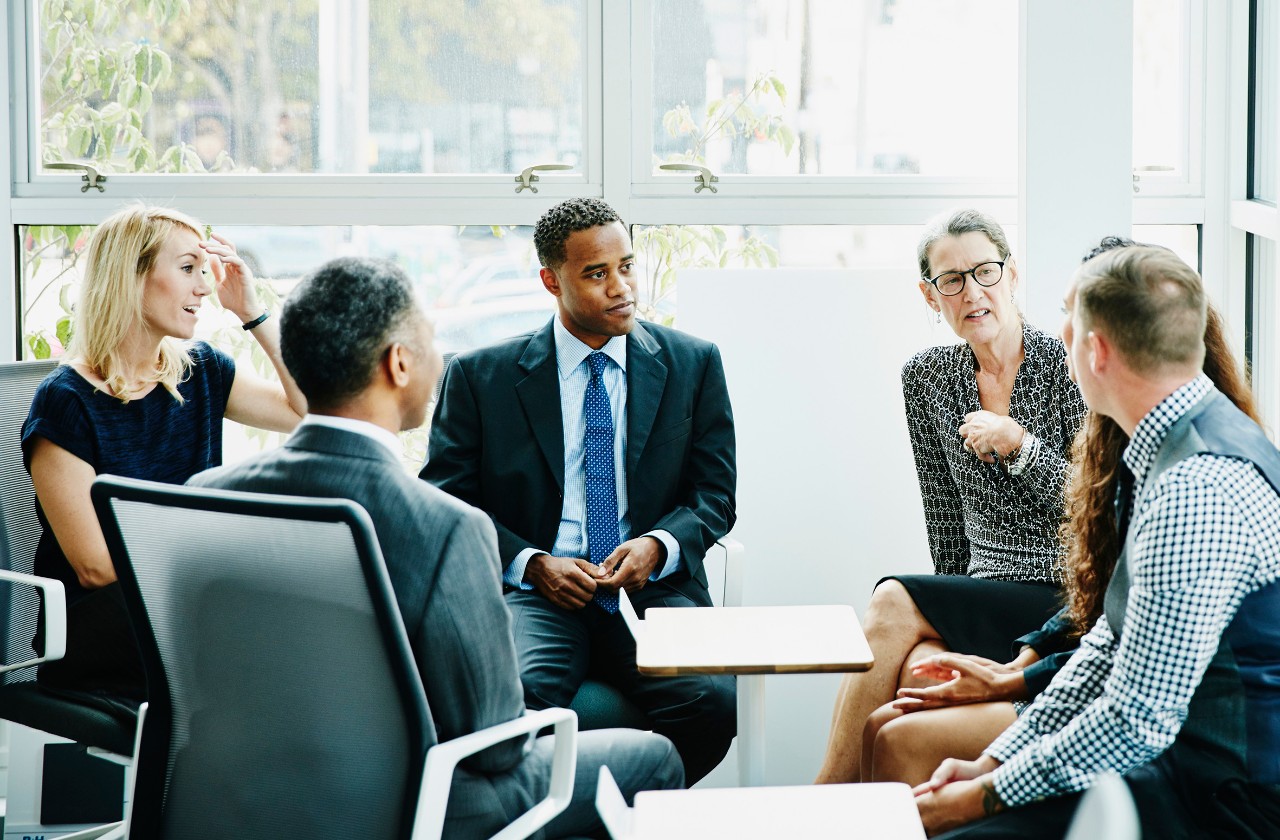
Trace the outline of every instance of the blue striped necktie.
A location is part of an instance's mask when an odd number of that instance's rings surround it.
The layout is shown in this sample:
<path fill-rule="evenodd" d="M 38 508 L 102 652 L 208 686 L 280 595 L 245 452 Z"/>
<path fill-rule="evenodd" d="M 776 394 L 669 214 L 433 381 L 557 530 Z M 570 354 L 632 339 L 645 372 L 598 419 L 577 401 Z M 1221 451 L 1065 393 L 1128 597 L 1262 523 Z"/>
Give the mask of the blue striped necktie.
<path fill-rule="evenodd" d="M 584 400 L 585 429 L 584 444 L 584 461 L 587 538 L 590 562 L 600 565 L 619 545 L 619 522 L 614 459 L 614 429 L 609 400 L 602 376 L 610 357 L 600 352 L 593 352 L 587 358 L 591 374 Z M 594 600 L 597 605 L 610 614 L 618 611 L 617 595 L 597 589 Z"/>

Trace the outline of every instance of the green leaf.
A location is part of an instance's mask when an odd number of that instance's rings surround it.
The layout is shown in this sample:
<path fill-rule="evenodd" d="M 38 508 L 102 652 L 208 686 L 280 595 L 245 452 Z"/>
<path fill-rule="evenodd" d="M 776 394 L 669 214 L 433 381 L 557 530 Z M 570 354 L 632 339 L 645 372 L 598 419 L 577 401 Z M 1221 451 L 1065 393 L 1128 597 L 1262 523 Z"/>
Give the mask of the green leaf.
<path fill-rule="evenodd" d="M 785 124 L 779 124 L 777 128 L 777 138 L 783 150 L 785 155 L 790 155 L 795 144 L 796 138 L 792 129 Z"/>
<path fill-rule="evenodd" d="M 771 86 L 781 102 L 785 105 L 786 97 L 786 89 L 780 78 L 775 75 L 769 77 L 769 81 Z"/>
<path fill-rule="evenodd" d="M 49 359 L 51 356 L 51 347 L 46 337 L 42 333 L 32 334 L 27 336 L 28 343 L 33 355 L 37 359 Z"/>
<path fill-rule="evenodd" d="M 70 315 L 64 315 L 57 320 L 55 328 L 56 337 L 65 351 L 70 345 L 72 334 L 72 320 Z"/>

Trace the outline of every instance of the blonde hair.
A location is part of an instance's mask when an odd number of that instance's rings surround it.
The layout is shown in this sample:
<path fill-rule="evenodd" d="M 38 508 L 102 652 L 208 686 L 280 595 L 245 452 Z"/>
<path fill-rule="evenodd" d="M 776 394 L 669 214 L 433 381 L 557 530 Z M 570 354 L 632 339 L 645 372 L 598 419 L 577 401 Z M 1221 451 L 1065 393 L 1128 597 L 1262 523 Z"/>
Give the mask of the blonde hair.
<path fill-rule="evenodd" d="M 125 376 L 120 355 L 121 346 L 132 330 L 142 321 L 144 289 L 160 252 L 174 231 L 184 228 L 202 237 L 199 223 L 175 209 L 137 204 L 118 211 L 99 225 L 88 248 L 82 287 L 73 320 L 72 340 L 68 352 L 69 360 L 81 362 L 101 377 L 114 395 L 127 404 L 135 391 Z M 166 337 L 161 342 L 155 372 L 143 383 L 156 382 L 180 402 L 184 401 L 176 386 L 185 379 L 193 363 L 187 346 L 178 340 Z"/>

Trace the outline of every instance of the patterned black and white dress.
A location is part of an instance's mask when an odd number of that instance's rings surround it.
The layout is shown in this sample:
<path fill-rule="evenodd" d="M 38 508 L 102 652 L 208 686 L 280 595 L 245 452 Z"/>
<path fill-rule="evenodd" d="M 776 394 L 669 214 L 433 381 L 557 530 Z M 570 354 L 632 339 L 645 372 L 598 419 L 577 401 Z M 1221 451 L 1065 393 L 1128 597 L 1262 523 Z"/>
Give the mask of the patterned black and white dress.
<path fill-rule="evenodd" d="M 1037 628 L 1059 608 L 1064 550 L 1058 539 L 1070 447 L 1086 410 L 1076 385 L 1068 377 L 1065 349 L 1060 340 L 1026 324 L 1023 331 L 1024 359 L 1016 375 L 1008 414 L 1029 433 L 1022 447 L 1035 453 L 1016 476 L 1005 466 L 983 462 L 965 448 L 958 430 L 967 414 L 981 409 L 976 379 L 977 361 L 968 344 L 933 347 L 914 355 L 903 368 L 902 381 L 908 427 L 920 484 L 930 550 L 936 575 L 893 576 L 907 588 L 924 616 L 940 634 L 949 649 L 1006 661 L 1013 639 Z"/>

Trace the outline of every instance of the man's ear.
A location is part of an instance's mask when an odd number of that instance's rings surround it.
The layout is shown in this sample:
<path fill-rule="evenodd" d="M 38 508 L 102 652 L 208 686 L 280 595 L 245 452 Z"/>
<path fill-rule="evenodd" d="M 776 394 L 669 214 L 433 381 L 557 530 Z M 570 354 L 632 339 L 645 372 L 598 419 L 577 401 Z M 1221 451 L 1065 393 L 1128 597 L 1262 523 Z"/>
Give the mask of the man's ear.
<path fill-rule="evenodd" d="M 393 342 L 387 352 L 383 364 L 383 368 L 390 383 L 399 388 L 404 388 L 409 384 L 410 376 L 411 354 L 404 345 L 398 342 Z"/>
<path fill-rule="evenodd" d="M 1089 349 L 1089 360 L 1091 372 L 1096 376 L 1105 373 L 1113 364 L 1115 350 L 1105 336 L 1090 330 L 1087 335 Z"/>
<path fill-rule="evenodd" d="M 558 298 L 561 294 L 560 282 L 555 270 L 544 267 L 540 269 L 540 277 L 545 289 Z"/>

